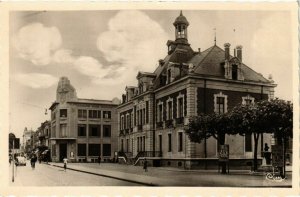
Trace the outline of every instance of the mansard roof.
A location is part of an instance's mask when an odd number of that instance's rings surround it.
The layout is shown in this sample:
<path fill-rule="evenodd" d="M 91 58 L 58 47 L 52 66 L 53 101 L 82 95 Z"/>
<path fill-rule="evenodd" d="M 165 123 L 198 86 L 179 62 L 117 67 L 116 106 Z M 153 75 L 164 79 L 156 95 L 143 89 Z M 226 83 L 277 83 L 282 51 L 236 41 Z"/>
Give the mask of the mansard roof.
<path fill-rule="evenodd" d="M 187 56 L 189 57 L 187 61 L 182 63 L 188 64 L 192 63 L 194 66 L 194 73 L 203 76 L 221 78 L 225 79 L 224 73 L 225 51 L 217 45 L 215 45 L 207 49 L 202 52 L 195 52 L 191 53 L 192 49 L 188 46 L 183 46 L 188 52 Z M 268 80 L 261 75 L 263 74 L 258 73 L 243 63 L 241 63 L 241 67 L 244 77 L 244 81 L 264 83 L 273 83 Z M 174 51 L 174 52 L 168 55 L 164 59 L 164 64 L 158 66 L 154 72 L 157 76 L 156 81 L 158 81 L 158 78 L 163 72 L 167 67 L 169 62 L 178 62 L 178 57 L 177 59 L 178 54 L 176 52 L 178 48 L 182 49 L 182 45 L 178 45 Z M 230 56 L 231 59 L 234 59 L 236 57 Z"/>
<path fill-rule="evenodd" d="M 225 51 L 216 45 L 214 45 L 200 54 L 196 54 L 192 59 L 187 62 L 189 63 L 193 63 L 195 67 L 195 73 L 203 75 L 206 75 L 215 77 L 224 78 L 224 71 L 223 64 L 221 64 L 225 62 Z M 265 78 L 260 74 L 256 72 L 243 63 L 241 63 L 241 67 L 244 77 L 244 81 L 250 81 L 257 82 L 270 83 L 270 81 Z M 236 57 L 230 56 L 231 60 L 232 60 Z"/>

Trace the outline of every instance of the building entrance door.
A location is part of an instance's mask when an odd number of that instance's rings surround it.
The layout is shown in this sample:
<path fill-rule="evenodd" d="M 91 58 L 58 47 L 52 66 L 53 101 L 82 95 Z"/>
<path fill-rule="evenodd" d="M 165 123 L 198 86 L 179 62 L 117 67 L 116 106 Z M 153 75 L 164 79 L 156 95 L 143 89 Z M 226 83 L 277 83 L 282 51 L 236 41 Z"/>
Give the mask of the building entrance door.
<path fill-rule="evenodd" d="M 68 144 L 64 143 L 59 145 L 59 149 L 60 161 L 63 161 L 64 158 L 67 158 L 67 145 Z"/>

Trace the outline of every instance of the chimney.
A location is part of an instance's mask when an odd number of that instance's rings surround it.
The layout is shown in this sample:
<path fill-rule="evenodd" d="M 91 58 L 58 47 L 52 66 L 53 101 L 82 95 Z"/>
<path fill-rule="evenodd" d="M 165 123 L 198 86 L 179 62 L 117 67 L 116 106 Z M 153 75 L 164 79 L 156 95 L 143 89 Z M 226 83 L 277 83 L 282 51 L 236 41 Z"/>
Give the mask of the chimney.
<path fill-rule="evenodd" d="M 229 60 L 230 56 L 230 44 L 229 43 L 225 43 L 224 45 L 225 49 L 225 60 Z"/>
<path fill-rule="evenodd" d="M 237 56 L 237 57 L 240 61 L 241 63 L 242 61 L 242 47 L 243 46 L 240 45 L 236 46 Z"/>

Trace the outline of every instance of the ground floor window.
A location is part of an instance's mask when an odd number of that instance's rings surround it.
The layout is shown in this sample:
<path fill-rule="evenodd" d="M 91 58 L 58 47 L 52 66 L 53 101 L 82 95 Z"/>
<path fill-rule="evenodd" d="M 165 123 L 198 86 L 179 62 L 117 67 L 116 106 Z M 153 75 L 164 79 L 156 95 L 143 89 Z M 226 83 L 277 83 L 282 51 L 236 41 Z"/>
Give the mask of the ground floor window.
<path fill-rule="evenodd" d="M 78 156 L 86 156 L 86 144 L 78 144 L 77 149 Z"/>
<path fill-rule="evenodd" d="M 168 136 L 168 152 L 171 152 L 172 150 L 172 140 L 171 133 L 169 133 Z"/>
<path fill-rule="evenodd" d="M 89 156 L 99 156 L 101 152 L 100 144 L 89 144 L 88 150 Z"/>
<path fill-rule="evenodd" d="M 252 135 L 250 134 L 246 134 L 245 137 L 245 152 L 252 152 Z"/>
<path fill-rule="evenodd" d="M 181 132 L 179 133 L 178 134 L 178 152 L 182 152 L 183 148 L 183 133 Z"/>
<path fill-rule="evenodd" d="M 103 156 L 111 156 L 111 144 L 103 144 Z"/>

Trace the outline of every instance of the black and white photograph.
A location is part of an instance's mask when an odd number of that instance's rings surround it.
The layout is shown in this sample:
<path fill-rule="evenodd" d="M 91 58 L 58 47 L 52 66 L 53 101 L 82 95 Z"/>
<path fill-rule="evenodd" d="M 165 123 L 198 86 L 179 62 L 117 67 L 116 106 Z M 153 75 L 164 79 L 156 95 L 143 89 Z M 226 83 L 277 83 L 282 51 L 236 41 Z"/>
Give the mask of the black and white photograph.
<path fill-rule="evenodd" d="M 255 195 L 255 189 L 266 188 L 270 191 L 279 188 L 289 191 L 299 187 L 299 162 L 298 141 L 298 92 L 297 33 L 296 21 L 297 4 L 289 3 L 270 9 L 269 4 L 265 10 L 254 5 L 252 9 L 231 7 L 203 7 L 191 4 L 166 6 L 152 5 L 152 7 L 124 6 L 86 7 L 62 8 L 42 6 L 38 8 L 30 7 L 7 10 L 7 72 L 0 71 L 7 76 L 7 127 L 2 136 L 6 140 L 3 165 L 7 169 L 5 178 L 8 190 L 12 191 L 16 188 L 46 187 L 50 188 L 87 187 L 92 186 L 102 188 L 109 186 L 132 188 L 166 187 L 213 188 L 251 189 Z"/>

